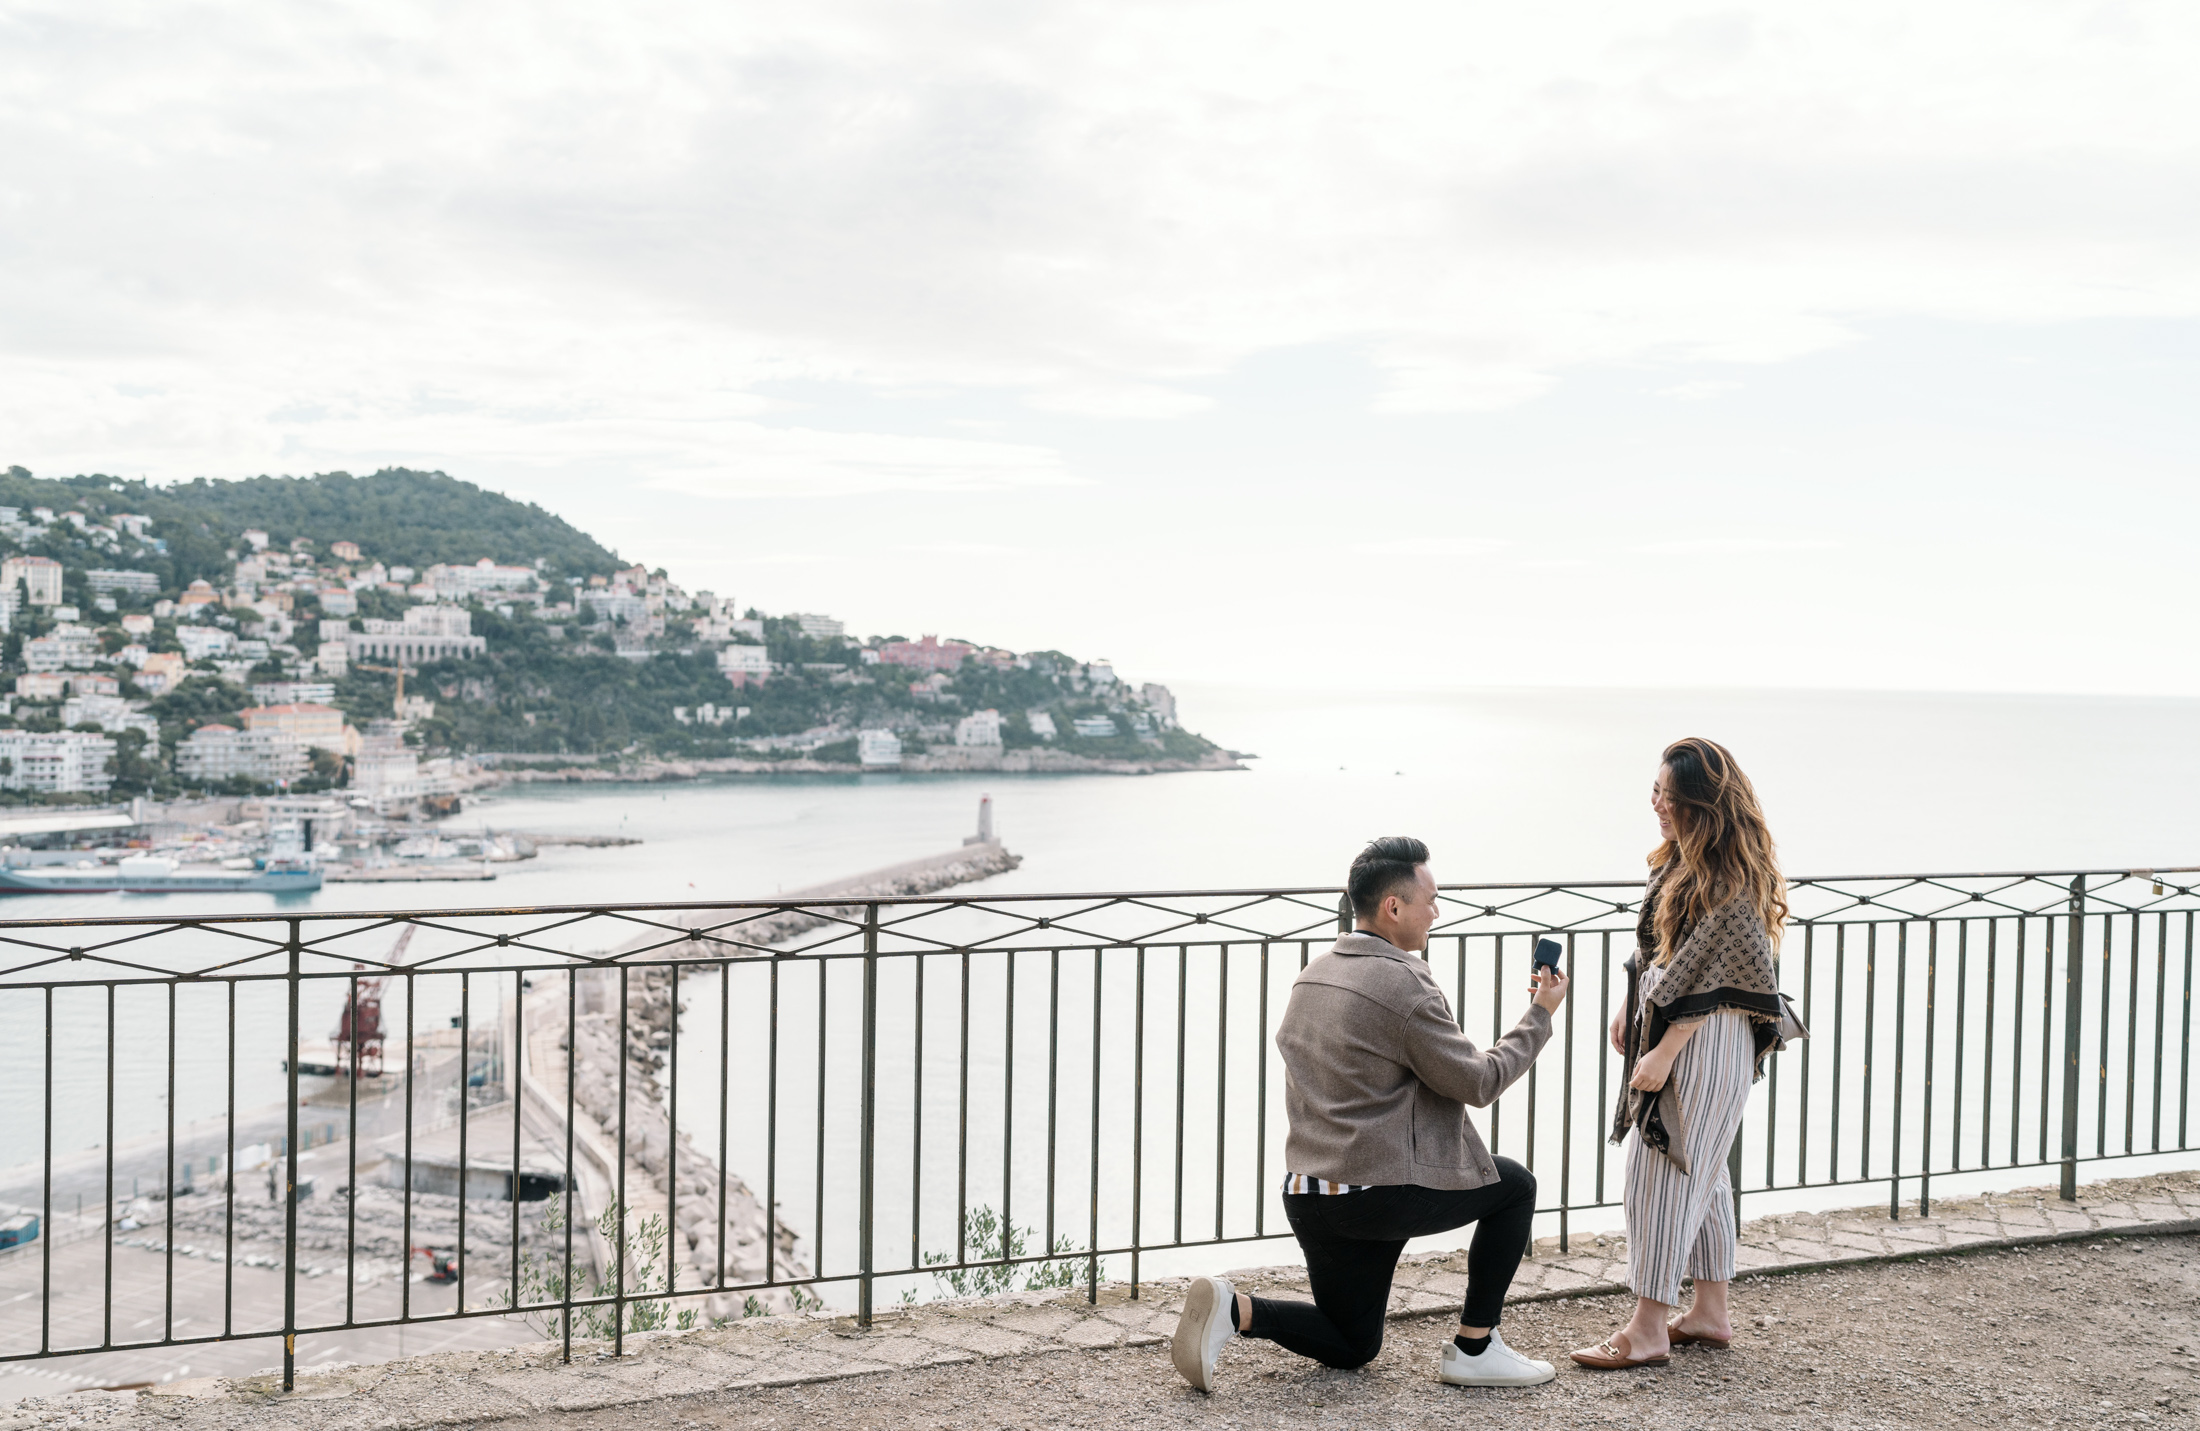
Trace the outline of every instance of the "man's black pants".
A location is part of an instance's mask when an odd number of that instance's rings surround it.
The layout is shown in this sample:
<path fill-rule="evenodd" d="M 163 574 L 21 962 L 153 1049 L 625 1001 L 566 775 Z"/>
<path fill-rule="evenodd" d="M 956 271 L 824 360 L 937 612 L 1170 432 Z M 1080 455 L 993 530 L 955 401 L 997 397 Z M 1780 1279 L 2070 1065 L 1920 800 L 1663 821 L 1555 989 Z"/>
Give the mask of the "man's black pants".
<path fill-rule="evenodd" d="M 1287 1349 L 1339 1369 L 1357 1368 L 1374 1359 L 1380 1350 L 1394 1270 L 1408 1239 L 1478 1224 L 1468 1253 L 1468 1283 L 1461 1323 L 1470 1326 L 1495 1326 L 1501 1318 L 1503 1300 L 1531 1238 L 1536 1188 L 1535 1176 L 1515 1160 L 1497 1157 L 1498 1181 L 1475 1190 L 1445 1191 L 1410 1185 L 1377 1187 L 1349 1194 L 1285 1194 L 1285 1211 L 1306 1258 L 1313 1303 L 1252 1297 L 1251 1323 L 1242 1334 L 1271 1340 Z"/>

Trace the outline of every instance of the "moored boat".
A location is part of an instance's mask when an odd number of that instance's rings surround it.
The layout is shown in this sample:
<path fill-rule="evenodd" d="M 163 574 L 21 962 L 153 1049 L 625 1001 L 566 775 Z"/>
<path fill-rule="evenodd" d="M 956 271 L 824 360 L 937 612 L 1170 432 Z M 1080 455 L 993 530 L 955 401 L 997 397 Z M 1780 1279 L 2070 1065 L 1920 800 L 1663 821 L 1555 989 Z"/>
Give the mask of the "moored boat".
<path fill-rule="evenodd" d="M 51 865 L 0 867 L 0 894 L 157 893 L 194 892 L 232 893 L 261 892 L 280 894 L 309 893 L 322 887 L 321 871 L 303 860 L 270 860 L 258 869 L 233 870 L 215 866 L 183 866 L 163 856 L 137 855 L 108 864 Z"/>

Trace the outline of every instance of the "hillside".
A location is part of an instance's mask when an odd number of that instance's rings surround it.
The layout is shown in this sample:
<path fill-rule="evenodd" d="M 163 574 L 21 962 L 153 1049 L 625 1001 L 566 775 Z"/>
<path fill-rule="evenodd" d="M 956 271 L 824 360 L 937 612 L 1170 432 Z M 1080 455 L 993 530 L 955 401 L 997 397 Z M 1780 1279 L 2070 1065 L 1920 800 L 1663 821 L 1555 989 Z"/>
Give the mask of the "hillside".
<path fill-rule="evenodd" d="M 325 547 L 331 540 L 350 539 L 383 562 L 423 568 L 438 563 L 471 563 L 485 556 L 502 563 L 530 564 L 540 557 L 550 579 L 608 573 L 621 565 L 615 553 L 538 505 L 513 500 L 438 472 L 386 469 L 362 478 L 338 471 L 309 477 L 258 477 L 228 482 L 201 478 L 167 487 L 97 474 L 40 479 L 18 466 L 0 475 L 0 506 L 78 508 L 97 518 L 130 512 L 149 516 L 168 550 L 122 563 L 160 575 L 164 589 L 180 589 L 196 578 L 222 585 L 241 530 L 264 529 L 279 548 L 302 536 Z M 48 553 L 73 566 L 68 553 Z"/>
<path fill-rule="evenodd" d="M 637 757 L 859 764 L 859 732 L 888 733 L 911 755 L 958 744 L 1002 752 L 1045 747 L 1053 758 L 1188 769 L 1217 753 L 1213 744 L 1176 726 L 1173 696 L 1052 650 L 1017 653 L 968 642 L 853 635 L 827 615 L 770 616 L 632 565 L 558 517 L 444 475 L 403 470 L 154 486 L 93 475 L 46 480 L 14 467 L 0 476 L 0 558 L 17 558 L 0 604 L 0 799 L 360 785 L 364 732 L 430 757 L 489 753 L 615 762 Z M 61 748 L 97 751 L 59 774 Z M 369 766 L 391 769 L 386 743 Z"/>

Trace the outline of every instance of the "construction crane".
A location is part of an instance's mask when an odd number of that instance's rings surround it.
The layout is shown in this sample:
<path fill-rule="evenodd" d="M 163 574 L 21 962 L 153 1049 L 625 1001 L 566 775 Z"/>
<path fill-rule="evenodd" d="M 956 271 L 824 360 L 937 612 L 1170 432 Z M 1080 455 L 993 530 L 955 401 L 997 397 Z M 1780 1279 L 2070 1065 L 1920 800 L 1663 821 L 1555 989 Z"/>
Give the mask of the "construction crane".
<path fill-rule="evenodd" d="M 336 1076 L 340 1079 L 355 1075 L 362 1078 L 380 1078 L 383 1074 L 384 1032 L 381 1021 L 382 996 L 389 976 L 386 972 L 357 980 L 341 1012 L 333 1039 Z M 385 962 L 388 967 L 400 966 L 416 926 L 405 925 Z M 367 965 L 355 964 L 354 969 L 366 969 Z"/>
<path fill-rule="evenodd" d="M 353 663 L 351 668 L 387 674 L 392 674 L 396 677 L 395 692 L 393 700 L 393 715 L 401 720 L 404 697 L 404 679 L 406 674 L 415 668 L 404 667 L 401 663 L 395 666 L 383 666 L 360 663 Z"/>

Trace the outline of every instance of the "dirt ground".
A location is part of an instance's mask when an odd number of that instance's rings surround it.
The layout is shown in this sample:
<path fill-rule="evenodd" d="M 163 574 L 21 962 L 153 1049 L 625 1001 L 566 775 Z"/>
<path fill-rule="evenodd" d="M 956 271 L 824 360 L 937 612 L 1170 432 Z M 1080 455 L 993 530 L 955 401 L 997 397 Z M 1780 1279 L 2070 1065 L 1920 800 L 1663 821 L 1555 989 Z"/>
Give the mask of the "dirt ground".
<path fill-rule="evenodd" d="M 943 1428 L 1024 1431 L 1065 1427 L 1334 1428 L 1440 1426 L 1695 1428 L 1776 1427 L 2079 1427 L 2121 1424 L 2200 1425 L 2200 1236 L 2120 1238 L 1869 1266 L 1736 1283 L 1737 1340 L 1731 1350 L 1681 1349 L 1666 1369 L 1594 1374 L 1573 1366 L 1563 1355 L 1621 1326 L 1627 1309 L 1613 1296 L 1513 1306 L 1504 1324 L 1511 1345 L 1560 1366 L 1556 1382 L 1523 1391 L 1446 1388 L 1434 1376 L 1449 1318 L 1394 1321 L 1379 1360 L 1356 1372 L 1332 1372 L 1263 1342 L 1240 1340 L 1224 1350 L 1215 1395 L 1195 1393 L 1173 1375 L 1165 1347 L 1018 1358 L 529 1420 L 529 1431 L 691 1431 Z"/>

